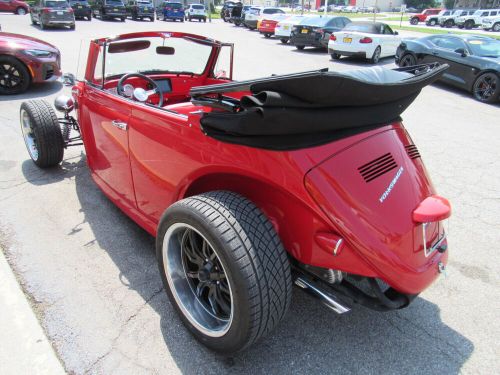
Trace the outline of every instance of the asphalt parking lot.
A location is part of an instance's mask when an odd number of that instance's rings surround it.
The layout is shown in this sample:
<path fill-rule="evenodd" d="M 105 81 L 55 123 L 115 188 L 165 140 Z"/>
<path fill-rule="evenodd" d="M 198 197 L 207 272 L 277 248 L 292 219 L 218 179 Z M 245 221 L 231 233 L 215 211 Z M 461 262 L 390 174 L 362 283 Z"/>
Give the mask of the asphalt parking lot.
<path fill-rule="evenodd" d="M 407 309 L 388 313 L 376 313 L 357 306 L 346 316 L 337 316 L 300 291 L 294 291 L 292 306 L 285 320 L 274 333 L 246 352 L 230 358 L 215 355 L 198 344 L 182 326 L 163 290 L 154 255 L 154 239 L 130 220 L 103 195 L 90 178 L 82 148 L 70 149 L 59 169 L 39 170 L 30 160 L 21 136 L 18 118 L 21 101 L 29 99 L 51 100 L 60 93 L 70 93 L 59 82 L 34 87 L 24 95 L 0 98 L 0 242 L 46 332 L 68 373 L 97 374 L 251 373 L 286 374 L 492 374 L 500 372 L 500 344 L 498 246 L 500 238 L 500 106 L 478 103 L 470 95 L 438 84 L 425 89 L 403 116 L 404 122 L 419 149 L 439 194 L 448 198 L 454 206 L 449 235 L 450 260 L 447 277 L 439 280 L 427 290 Z M 34 36 L 55 44 L 62 52 L 63 71 L 75 73 L 86 52 L 80 52 L 81 40 L 141 30 L 183 30 L 235 43 L 235 79 L 244 79 L 327 67 L 336 71 L 367 67 L 366 63 L 354 60 L 331 61 L 327 54 L 316 50 L 298 51 L 275 40 L 267 40 L 258 34 L 218 21 L 203 23 L 78 21 L 75 31 L 57 29 L 44 31 L 30 24 L 29 17 L 1 14 L 1 30 Z M 393 58 L 381 60 L 380 66 L 394 67 Z"/>

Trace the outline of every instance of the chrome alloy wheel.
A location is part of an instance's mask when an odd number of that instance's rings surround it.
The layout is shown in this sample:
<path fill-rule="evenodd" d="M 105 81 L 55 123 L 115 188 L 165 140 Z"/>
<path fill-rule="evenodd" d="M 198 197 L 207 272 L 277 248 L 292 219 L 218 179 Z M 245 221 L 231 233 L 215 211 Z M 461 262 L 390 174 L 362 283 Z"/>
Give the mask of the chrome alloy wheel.
<path fill-rule="evenodd" d="M 479 77 L 475 83 L 473 89 L 473 93 L 476 98 L 481 101 L 486 101 L 490 100 L 492 96 L 496 92 L 498 83 L 498 76 L 494 73 L 486 73 Z"/>
<path fill-rule="evenodd" d="M 208 240 L 198 231 L 190 225 L 182 223 L 176 223 L 169 227 L 165 235 L 162 248 L 164 270 L 169 287 L 180 309 L 192 325 L 205 335 L 213 337 L 222 337 L 229 329 L 233 319 L 233 300 L 230 283 L 218 254 Z"/>
<path fill-rule="evenodd" d="M 29 115 L 26 110 L 22 109 L 21 112 L 21 128 L 24 140 L 29 153 L 31 157 L 34 161 L 37 161 L 39 156 L 37 142 L 36 137 L 31 124 L 31 120 Z"/>

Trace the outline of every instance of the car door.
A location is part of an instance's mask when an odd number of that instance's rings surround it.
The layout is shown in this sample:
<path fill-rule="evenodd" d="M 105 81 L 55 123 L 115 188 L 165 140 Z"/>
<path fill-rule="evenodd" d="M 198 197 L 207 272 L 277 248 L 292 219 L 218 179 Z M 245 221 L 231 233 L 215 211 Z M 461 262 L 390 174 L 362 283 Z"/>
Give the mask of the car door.
<path fill-rule="evenodd" d="M 111 91 L 105 90 L 95 85 L 89 85 L 83 94 L 84 98 L 81 111 L 86 113 L 86 121 L 90 121 L 91 136 L 92 142 L 88 142 L 87 153 L 88 162 L 94 174 L 112 190 L 114 199 L 119 206 L 136 207 L 130 168 L 128 137 L 128 125 L 131 109 L 131 102 L 127 99 L 119 96 Z"/>
<path fill-rule="evenodd" d="M 442 80 L 452 85 L 462 88 L 467 88 L 467 83 L 470 79 L 472 72 L 469 56 L 462 56 L 462 54 L 456 51 L 461 49 L 469 53 L 471 53 L 463 40 L 457 37 L 444 35 L 441 35 L 433 38 L 433 43 L 435 47 L 432 52 L 432 57 L 427 58 L 442 64 L 447 64 L 451 67 L 444 73 Z"/>
<path fill-rule="evenodd" d="M 6 12 L 11 11 L 11 1 L 9 0 L 0 0 L 0 12 Z"/>

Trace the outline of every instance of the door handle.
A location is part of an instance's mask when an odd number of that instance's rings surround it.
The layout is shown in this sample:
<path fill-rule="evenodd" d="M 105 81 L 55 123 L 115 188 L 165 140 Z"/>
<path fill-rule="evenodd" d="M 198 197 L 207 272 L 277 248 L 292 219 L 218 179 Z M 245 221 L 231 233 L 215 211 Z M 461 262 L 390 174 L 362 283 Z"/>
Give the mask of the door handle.
<path fill-rule="evenodd" d="M 114 120 L 110 123 L 112 123 L 112 125 L 122 130 L 125 130 L 125 132 L 128 128 L 128 124 L 124 122 L 118 120 Z"/>

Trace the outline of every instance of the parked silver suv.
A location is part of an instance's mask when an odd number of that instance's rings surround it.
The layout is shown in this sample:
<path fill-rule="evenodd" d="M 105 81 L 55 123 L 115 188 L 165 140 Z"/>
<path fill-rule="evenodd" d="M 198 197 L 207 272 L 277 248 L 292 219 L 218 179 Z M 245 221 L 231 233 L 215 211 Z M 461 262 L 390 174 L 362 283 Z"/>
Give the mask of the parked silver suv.
<path fill-rule="evenodd" d="M 31 20 L 33 24 L 39 24 L 41 29 L 43 30 L 47 27 L 52 26 L 67 26 L 71 29 L 75 30 L 75 19 L 74 12 L 67 0 L 35 0 L 35 2 L 31 8 Z"/>

